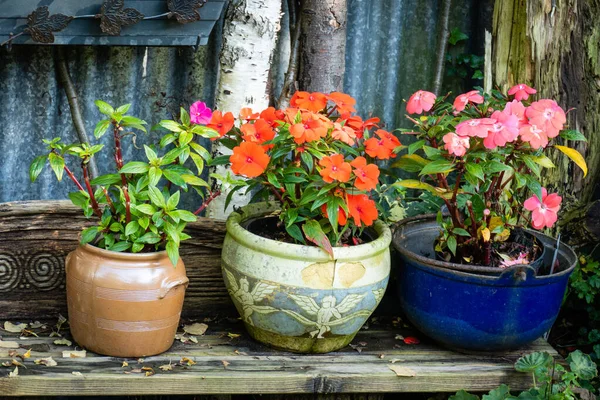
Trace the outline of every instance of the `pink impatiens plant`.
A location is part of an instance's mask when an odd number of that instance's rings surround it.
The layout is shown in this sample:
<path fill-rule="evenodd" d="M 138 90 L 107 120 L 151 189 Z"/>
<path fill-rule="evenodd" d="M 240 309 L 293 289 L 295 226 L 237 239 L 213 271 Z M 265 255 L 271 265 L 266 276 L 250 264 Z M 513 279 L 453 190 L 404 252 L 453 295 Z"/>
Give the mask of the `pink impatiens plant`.
<path fill-rule="evenodd" d="M 549 192 L 540 184 L 542 168 L 553 168 L 555 164 L 543 153 L 551 146 L 563 152 L 587 173 L 587 167 L 581 154 L 557 141 L 586 140 L 580 132 L 565 129 L 566 113 L 554 100 L 548 99 L 526 102 L 537 91 L 523 83 L 510 88 L 507 95 L 497 91 L 485 95 L 476 89 L 457 96 L 451 104 L 447 96 L 438 98 L 435 94 L 421 90 L 412 95 L 407 102 L 406 111 L 419 117 L 407 116 L 415 125 L 413 129 L 401 130 L 417 138 L 411 145 L 396 147 L 395 153 L 406 151 L 392 166 L 412 172 L 418 172 L 420 179 L 409 179 L 397 182 L 396 186 L 427 191 L 443 200 L 448 212 L 447 216 L 440 212 L 437 218 L 442 230 L 435 246 L 436 252 L 449 261 L 501 267 L 532 262 L 535 255 L 533 250 L 523 251 L 523 245 L 514 246 L 512 257 L 505 254 L 504 250 L 511 247 L 515 228 L 531 226 L 535 229 L 551 228 L 556 222 L 562 199 L 558 194 Z"/>

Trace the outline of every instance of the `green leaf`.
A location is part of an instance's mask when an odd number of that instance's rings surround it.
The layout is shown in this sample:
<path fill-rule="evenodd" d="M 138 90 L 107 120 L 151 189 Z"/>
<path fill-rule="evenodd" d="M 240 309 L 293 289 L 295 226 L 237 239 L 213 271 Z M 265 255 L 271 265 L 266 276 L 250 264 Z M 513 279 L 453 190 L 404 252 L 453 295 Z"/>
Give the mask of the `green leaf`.
<path fill-rule="evenodd" d="M 314 165 L 314 161 L 312 155 L 307 152 L 302 152 L 301 154 L 301 158 L 302 160 L 305 164 L 308 170 L 310 171 L 313 169 Z"/>
<path fill-rule="evenodd" d="M 168 241 L 166 245 L 166 248 L 167 254 L 171 262 L 174 267 L 177 265 L 179 258 L 179 249 L 177 245 L 173 242 L 172 241 Z"/>
<path fill-rule="evenodd" d="M 173 143 L 176 139 L 175 135 L 174 135 L 170 133 L 162 137 L 159 144 L 161 148 L 163 148 L 169 144 Z"/>
<path fill-rule="evenodd" d="M 206 161 L 208 162 L 212 158 L 209 152 L 202 146 L 194 142 L 192 142 L 189 144 L 192 149 Z"/>
<path fill-rule="evenodd" d="M 189 113 L 182 107 L 180 107 L 180 119 L 183 125 L 189 126 L 191 122 Z"/>
<path fill-rule="evenodd" d="M 522 158 L 529 170 L 538 177 L 540 177 L 540 168 L 532 156 L 527 155 L 523 155 Z"/>
<path fill-rule="evenodd" d="M 153 204 L 161 208 L 165 208 L 166 206 L 166 202 L 162 193 L 156 186 L 149 186 L 148 191 L 148 195 L 152 203 Z"/>
<path fill-rule="evenodd" d="M 59 182 L 60 181 L 61 181 L 63 175 L 65 163 L 63 157 L 58 155 L 55 153 L 50 153 L 49 155 L 49 159 L 50 165 L 56 176 Z"/>
<path fill-rule="evenodd" d="M 510 396 L 510 391 L 509 387 L 505 384 L 501 384 L 498 388 L 494 389 L 493 389 L 487 394 L 482 396 L 482 400 L 503 400 Z"/>
<path fill-rule="evenodd" d="M 526 355 L 518 359 L 515 365 L 515 369 L 520 372 L 526 372 L 530 373 L 535 371 L 542 367 L 548 367 L 553 361 L 553 359 L 548 352 L 535 352 Z"/>
<path fill-rule="evenodd" d="M 448 400 L 479 400 L 479 397 L 475 395 L 469 393 L 464 390 L 459 390 L 456 394 L 449 397 Z"/>
<path fill-rule="evenodd" d="M 198 174 L 201 174 L 204 168 L 204 160 L 202 157 L 195 153 L 191 153 L 190 156 L 196 167 Z"/>
<path fill-rule="evenodd" d="M 148 172 L 148 171 L 150 167 L 147 163 L 141 162 L 133 161 L 124 165 L 119 171 L 119 173 L 128 173 L 135 174 L 144 173 Z"/>
<path fill-rule="evenodd" d="M 308 240 L 314 243 L 329 254 L 333 260 L 333 249 L 331 244 L 328 238 L 323 231 L 318 221 L 314 220 L 309 220 L 302 225 L 302 230 L 307 240 Z"/>
<path fill-rule="evenodd" d="M 102 137 L 106 132 L 111 124 L 111 121 L 107 119 L 98 122 L 94 130 L 94 135 L 96 139 L 98 139 Z"/>
<path fill-rule="evenodd" d="M 410 155 L 416 152 L 417 150 L 422 149 L 425 144 L 425 140 L 419 140 L 415 142 L 408 145 L 408 154 Z"/>
<path fill-rule="evenodd" d="M 441 151 L 440 149 L 429 146 L 424 146 L 423 149 L 424 152 L 429 159 L 433 159 L 440 156 L 441 155 Z"/>
<path fill-rule="evenodd" d="M 281 189 L 282 187 L 282 186 L 279 182 L 275 174 L 276 173 L 270 172 L 267 173 L 267 178 L 268 182 L 276 188 Z"/>
<path fill-rule="evenodd" d="M 150 148 L 149 146 L 145 145 L 144 144 L 144 148 L 146 156 L 150 162 L 151 163 L 157 160 L 158 158 L 158 157 L 155 151 Z"/>
<path fill-rule="evenodd" d="M 148 181 L 149 186 L 156 186 L 160 180 L 162 176 L 162 170 L 157 167 L 150 167 L 148 173 L 149 183 Z"/>
<path fill-rule="evenodd" d="M 426 175 L 442 173 L 443 174 L 451 172 L 454 168 L 454 163 L 443 159 L 439 159 L 441 160 L 436 160 L 431 162 L 425 166 L 423 168 L 418 175 Z"/>
<path fill-rule="evenodd" d="M 453 29 L 452 29 L 448 38 L 448 43 L 452 45 L 456 45 L 458 42 L 466 40 L 470 37 L 464 33 L 458 28 L 457 27 Z"/>
<path fill-rule="evenodd" d="M 153 244 L 160 242 L 161 238 L 160 236 L 152 232 L 148 232 L 136 240 L 136 242 L 142 243 Z"/>
<path fill-rule="evenodd" d="M 139 205 L 136 205 L 135 208 L 139 211 L 145 214 L 149 215 L 153 215 L 156 211 L 155 207 L 150 204 L 143 204 Z"/>
<path fill-rule="evenodd" d="M 225 156 L 220 156 L 216 157 L 209 162 L 208 163 L 210 166 L 225 165 L 229 163 L 230 156 L 228 155 L 223 155 Z"/>
<path fill-rule="evenodd" d="M 139 243 L 135 242 L 137 243 L 133 243 L 132 247 L 132 251 L 133 253 L 137 253 L 141 251 L 144 247 L 144 245 L 143 243 Z"/>
<path fill-rule="evenodd" d="M 90 183 L 93 185 L 97 185 L 104 186 L 110 185 L 117 184 L 121 182 L 121 175 L 119 174 L 105 174 L 107 175 L 102 175 L 97 177 L 97 178 L 92 179 Z"/>
<path fill-rule="evenodd" d="M 125 241 L 122 241 L 118 242 L 109 247 L 109 250 L 117 252 L 122 252 L 130 248 L 131 247 L 131 243 Z"/>
<path fill-rule="evenodd" d="M 532 158 L 536 163 L 545 168 L 549 168 L 549 169 L 557 167 L 554 164 L 551 159 L 544 155 L 539 155 L 541 156 L 532 156 Z"/>
<path fill-rule="evenodd" d="M 192 213 L 192 212 L 185 210 L 176 210 L 171 213 L 175 215 L 183 221 L 188 222 L 194 222 L 197 220 L 197 216 Z"/>
<path fill-rule="evenodd" d="M 565 130 L 567 131 L 562 131 L 559 136 L 566 140 L 579 141 L 586 141 L 587 143 L 587 138 L 580 132 L 576 130 Z"/>
<path fill-rule="evenodd" d="M 437 188 L 431 185 L 421 181 L 413 179 L 403 179 L 405 180 L 400 180 L 394 183 L 392 186 L 413 189 L 418 189 L 427 191 L 439 197 L 448 198 L 452 196 L 452 192 L 447 191 L 443 189 Z"/>
<path fill-rule="evenodd" d="M 449 249 L 452 253 L 454 255 L 456 255 L 457 242 L 455 237 L 453 236 L 449 236 L 447 240 L 447 245 Z"/>
<path fill-rule="evenodd" d="M 96 237 L 98 233 L 98 226 L 93 226 L 83 230 L 81 234 L 81 244 L 86 244 L 93 241 Z"/>
<path fill-rule="evenodd" d="M 580 379 L 587 380 L 591 380 L 598 375 L 597 367 L 588 354 L 585 354 L 579 350 L 577 350 L 571 353 L 570 353 L 566 360 L 569 364 L 571 371 L 577 375 Z"/>
<path fill-rule="evenodd" d="M 453 233 L 458 235 L 463 236 L 470 237 L 471 235 L 469 232 L 462 228 L 457 227 L 452 230 Z"/>
<path fill-rule="evenodd" d="M 186 185 L 185 181 L 180 174 L 169 169 L 163 169 L 162 171 L 166 179 L 167 179 L 177 186 L 184 186 Z"/>
<path fill-rule="evenodd" d="M 125 234 L 127 236 L 128 236 L 132 235 L 137 232 L 140 228 L 140 226 L 138 222 L 136 221 L 131 221 L 126 225 Z"/>
<path fill-rule="evenodd" d="M 181 132 L 179 136 L 179 142 L 180 146 L 186 145 L 190 143 L 191 142 L 193 138 L 193 134 L 192 132 L 184 131 L 185 132 Z"/>
<path fill-rule="evenodd" d="M 390 165 L 394 168 L 399 168 L 409 172 L 418 172 L 422 170 L 430 161 L 427 160 L 420 156 L 415 154 L 405 155 L 401 156 L 399 160 Z"/>
<path fill-rule="evenodd" d="M 531 190 L 533 194 L 537 196 L 540 201 L 542 201 L 542 187 L 540 183 L 532 176 L 527 174 L 526 179 L 527 183 L 527 187 Z"/>
<path fill-rule="evenodd" d="M 297 241 L 303 244 L 306 244 L 306 241 L 298 225 L 294 224 L 290 226 L 286 226 L 286 230 L 289 235 Z"/>
<path fill-rule="evenodd" d="M 159 165 L 165 165 L 173 163 L 185 150 L 188 147 L 183 147 L 185 148 L 175 148 L 165 154 L 162 158 L 161 164 Z"/>
<path fill-rule="evenodd" d="M 138 220 L 139 225 L 145 230 L 148 228 L 149 224 L 149 219 L 146 217 L 140 217 Z"/>
<path fill-rule="evenodd" d="M 185 183 L 189 184 L 193 186 L 198 186 L 203 187 L 210 188 L 210 185 L 204 180 L 194 175 L 186 174 L 181 175 L 181 176 L 185 182 Z"/>
<path fill-rule="evenodd" d="M 180 124 L 174 121 L 170 120 L 163 120 L 159 122 L 160 126 L 172 132 L 182 132 L 183 130 L 180 125 Z"/>
<path fill-rule="evenodd" d="M 77 192 L 72 192 L 68 194 L 69 197 L 73 204 L 79 207 L 84 209 L 84 210 L 88 208 L 90 199 L 88 193 L 87 193 L 83 191 L 79 191 Z"/>
<path fill-rule="evenodd" d="M 504 171 L 512 171 L 512 167 L 508 165 L 499 162 L 495 160 L 491 160 L 493 161 L 486 162 L 483 167 L 486 173 L 491 174 L 493 174 Z"/>
<path fill-rule="evenodd" d="M 35 182 L 35 181 L 43 169 L 45 165 L 47 159 L 47 155 L 43 155 L 37 157 L 31 162 L 29 172 L 31 182 Z"/>
<path fill-rule="evenodd" d="M 101 113 L 110 117 L 111 117 L 114 112 L 115 114 L 115 112 L 114 108 L 107 103 L 101 100 L 96 100 L 95 103 Z"/>
<path fill-rule="evenodd" d="M 116 109 L 116 113 L 122 114 L 126 114 L 129 110 L 131 106 L 131 104 L 125 104 L 121 106 L 120 106 Z"/>
<path fill-rule="evenodd" d="M 465 163 L 466 170 L 472 175 L 483 181 L 485 180 L 484 175 L 483 169 L 482 168 L 479 164 L 471 163 L 467 163 L 466 165 Z"/>
<path fill-rule="evenodd" d="M 170 196 L 167 202 L 166 206 L 167 210 L 174 210 L 177 206 L 179 204 L 180 198 L 180 193 L 181 192 L 177 191 L 172 195 Z"/>

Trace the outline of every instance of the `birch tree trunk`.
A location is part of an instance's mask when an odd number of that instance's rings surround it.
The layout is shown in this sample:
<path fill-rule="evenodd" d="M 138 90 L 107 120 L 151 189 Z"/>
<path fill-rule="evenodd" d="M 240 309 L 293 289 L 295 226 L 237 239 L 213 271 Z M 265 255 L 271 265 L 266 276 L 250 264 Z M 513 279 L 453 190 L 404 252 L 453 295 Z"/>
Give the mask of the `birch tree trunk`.
<path fill-rule="evenodd" d="M 256 111 L 268 107 L 269 101 L 269 72 L 281 16 L 281 0 L 232 0 L 226 12 L 223 30 L 223 42 L 220 57 L 220 70 L 216 100 L 216 108 L 224 112 L 231 111 L 237 116 L 241 108 L 247 106 Z M 240 206 L 245 204 L 250 200 L 236 193 L 227 210 L 223 210 L 229 188 L 224 187 L 221 195 L 211 202 L 207 208 L 207 216 L 212 218 L 223 219 L 231 212 L 234 206 Z M 212 151 L 222 154 L 231 154 L 230 150 L 222 146 L 217 145 Z M 218 166 L 216 173 L 223 175 L 227 174 L 227 169 Z"/>
<path fill-rule="evenodd" d="M 302 44 L 299 82 L 301 90 L 328 92 L 343 90 L 345 63 L 346 34 L 347 20 L 347 7 L 346 0 L 304 0 L 302 5 L 301 18 L 301 35 L 300 39 Z"/>
<path fill-rule="evenodd" d="M 568 113 L 568 128 L 578 130 L 586 136 L 588 142 L 571 142 L 566 145 L 576 148 L 583 154 L 589 167 L 589 173 L 585 179 L 580 169 L 554 150 L 555 169 L 545 169 L 545 184 L 555 187 L 562 194 L 570 194 L 584 204 L 591 201 L 600 179 L 600 60 L 600 24 L 600 0 L 496 0 L 493 19 L 492 61 L 494 83 L 503 89 L 518 83 L 525 83 L 536 88 L 541 98 L 554 98 L 565 110 L 576 108 Z"/>

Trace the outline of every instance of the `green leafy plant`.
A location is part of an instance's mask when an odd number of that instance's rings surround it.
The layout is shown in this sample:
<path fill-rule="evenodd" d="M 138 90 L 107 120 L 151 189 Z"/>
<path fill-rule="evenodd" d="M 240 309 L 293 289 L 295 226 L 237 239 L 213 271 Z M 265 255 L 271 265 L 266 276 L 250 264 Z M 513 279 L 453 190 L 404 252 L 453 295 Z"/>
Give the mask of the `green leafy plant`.
<path fill-rule="evenodd" d="M 515 364 L 515 369 L 520 372 L 532 374 L 532 387 L 528 390 L 524 391 L 517 395 L 511 394 L 508 386 L 504 384 L 492 390 L 487 394 L 482 396 L 482 400 L 502 400 L 509 399 L 532 400 L 571 400 L 579 398 L 578 394 L 582 389 L 594 391 L 589 381 L 597 377 L 598 373 L 596 365 L 589 356 L 578 350 L 568 355 L 566 359 L 568 369 L 556 362 L 551 355 L 546 352 L 536 352 L 521 357 Z M 449 400 L 478 400 L 479 396 L 461 390 L 449 398 Z"/>
<path fill-rule="evenodd" d="M 60 182 L 65 173 L 79 190 L 69 194 L 71 201 L 82 209 L 86 217 L 97 217 L 97 224 L 82 230 L 81 244 L 89 243 L 102 248 L 114 251 L 147 252 L 165 250 L 174 266 L 178 262 L 180 242 L 190 237 L 183 231 L 186 224 L 197 219 L 196 215 L 214 196 L 213 192 L 195 214 L 178 208 L 181 193 L 193 189 L 204 195 L 211 186 L 183 164 L 191 157 L 199 175 L 203 171 L 204 165 L 213 161 L 206 149 L 193 141 L 194 137 L 213 138 L 218 136 L 217 132 L 201 124 L 192 123 L 189 112 L 182 108 L 179 121 L 163 120 L 154 128 L 169 131 L 161 139 L 158 147 L 144 145 L 146 160 L 124 162 L 121 141 L 135 130 L 146 132 L 146 122 L 128 114 L 130 104 L 114 108 L 104 101 L 98 100 L 94 103 L 105 117 L 95 126 L 94 135 L 98 139 L 110 131 L 114 142 L 115 172 L 91 179 L 88 166 L 92 156 L 103 150 L 104 145 L 72 144 L 62 144 L 60 137 L 44 141 L 47 145 L 48 153 L 35 158 L 30 167 L 30 178 L 34 182 L 48 162 Z M 78 158 L 82 176 L 77 178 L 64 159 L 68 157 Z"/>
<path fill-rule="evenodd" d="M 484 65 L 484 57 L 479 55 L 467 53 L 457 53 L 454 48 L 460 46 L 460 43 L 468 40 L 469 36 L 464 33 L 460 29 L 455 27 L 451 31 L 448 38 L 449 47 L 446 56 L 446 75 L 451 78 L 460 78 L 464 79 L 469 78 L 479 80 L 484 78 L 482 70 Z"/>

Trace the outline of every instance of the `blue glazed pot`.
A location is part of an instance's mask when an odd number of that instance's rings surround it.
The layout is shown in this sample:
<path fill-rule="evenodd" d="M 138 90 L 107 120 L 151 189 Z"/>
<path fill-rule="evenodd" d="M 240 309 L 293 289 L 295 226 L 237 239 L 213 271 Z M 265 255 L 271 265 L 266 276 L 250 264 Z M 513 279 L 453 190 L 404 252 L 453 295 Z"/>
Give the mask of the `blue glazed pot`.
<path fill-rule="evenodd" d="M 571 248 L 561 243 L 558 250 L 558 266 L 552 275 L 536 276 L 536 269 L 528 265 L 517 265 L 504 269 L 456 264 L 436 260 L 433 247 L 440 230 L 433 216 L 422 216 L 401 221 L 394 234 L 393 244 L 399 255 L 397 262 L 398 272 L 398 292 L 403 310 L 410 321 L 427 336 L 449 347 L 473 351 L 491 351 L 518 348 L 535 340 L 549 330 L 557 317 L 570 275 L 575 267 L 577 257 Z M 539 239 L 546 249 L 542 263 L 549 267 L 555 252 L 555 240 L 538 232 L 527 231 Z"/>

